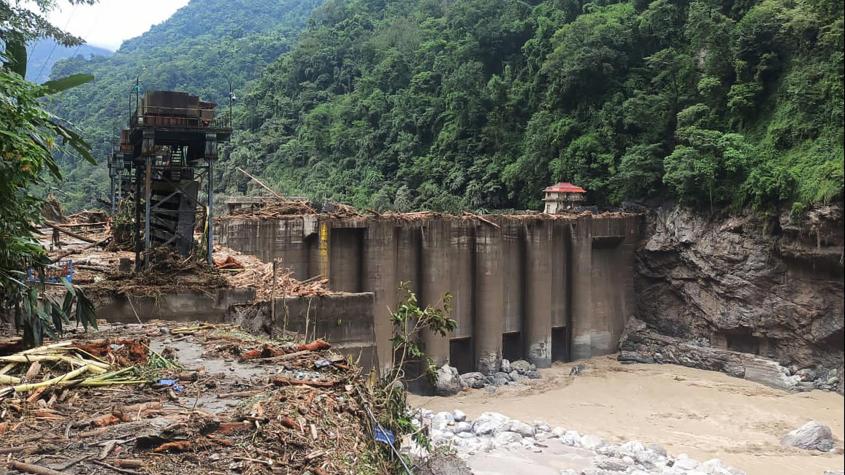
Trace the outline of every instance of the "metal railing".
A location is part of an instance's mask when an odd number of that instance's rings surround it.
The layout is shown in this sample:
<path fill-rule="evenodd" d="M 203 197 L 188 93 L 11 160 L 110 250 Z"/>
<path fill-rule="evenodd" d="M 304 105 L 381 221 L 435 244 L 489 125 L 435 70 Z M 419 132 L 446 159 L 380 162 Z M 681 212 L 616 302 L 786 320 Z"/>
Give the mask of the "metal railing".
<path fill-rule="evenodd" d="M 205 129 L 208 128 L 221 129 L 225 128 L 228 129 L 232 127 L 232 122 L 231 115 L 228 111 L 209 120 L 199 116 L 191 117 L 177 114 L 179 110 L 186 110 L 174 108 L 155 107 L 157 113 L 135 114 L 131 117 L 130 123 L 130 127 L 142 127 L 146 126 L 159 127 L 171 127 Z M 201 109 L 187 109 L 192 111 Z"/>

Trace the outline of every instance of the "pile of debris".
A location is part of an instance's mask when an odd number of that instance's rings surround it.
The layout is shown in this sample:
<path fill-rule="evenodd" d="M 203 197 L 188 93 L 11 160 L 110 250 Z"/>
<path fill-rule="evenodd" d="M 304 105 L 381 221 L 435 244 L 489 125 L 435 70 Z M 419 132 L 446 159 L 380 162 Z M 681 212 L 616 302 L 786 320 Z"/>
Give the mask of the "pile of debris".
<path fill-rule="evenodd" d="M 63 222 L 64 224 L 86 226 L 103 226 L 107 225 L 110 219 L 109 215 L 105 211 L 99 210 L 84 210 L 70 215 L 65 218 Z"/>
<path fill-rule="evenodd" d="M 176 289 L 183 291 L 206 292 L 216 289 L 228 287 L 228 281 L 219 271 L 210 268 L 194 256 L 182 257 L 170 248 L 164 247 L 157 247 L 150 251 L 147 256 L 150 262 L 149 266 L 138 273 L 128 273 L 114 272 L 115 269 L 102 269 L 105 273 L 104 278 L 86 289 L 91 295 L 112 294 L 140 296 L 153 296 Z"/>
<path fill-rule="evenodd" d="M 242 288 L 255 288 L 257 301 L 265 301 L 279 297 L 302 296 L 321 296 L 329 294 L 328 280 L 320 276 L 304 281 L 300 281 L 293 277 L 293 273 L 281 265 L 263 262 L 255 256 L 242 254 L 229 249 L 219 248 L 215 251 L 215 267 L 225 271 L 229 287 Z"/>
<path fill-rule="evenodd" d="M 220 246 L 215 246 L 214 268 L 210 268 L 195 256 L 182 257 L 169 247 L 158 247 L 147 253 L 150 265 L 138 273 L 131 273 L 120 269 L 121 260 L 131 264 L 135 257 L 134 252 L 98 249 L 110 239 L 107 226 L 104 231 L 94 228 L 74 234 L 80 237 L 65 243 L 62 249 L 53 251 L 49 255 L 56 261 L 72 258 L 73 273 L 73 283 L 85 286 L 86 292 L 93 297 L 108 295 L 157 296 L 175 289 L 203 293 L 222 288 L 255 288 L 259 300 L 268 300 L 273 296 L 321 296 L 329 293 L 327 280 L 319 276 L 302 282 L 294 278 L 293 274 L 281 265 L 277 265 L 274 278 L 273 264 L 263 262 L 255 256 L 245 254 Z M 80 220 L 99 219 L 96 212 L 83 212 L 73 216 Z"/>
<path fill-rule="evenodd" d="M 337 218 L 363 216 L 359 210 L 349 205 L 332 202 L 326 202 L 321 205 L 313 203 L 307 200 L 265 197 L 263 201 L 252 206 L 232 209 L 229 210 L 228 214 L 218 219 L 224 219 L 235 218 L 253 220 L 273 219 L 288 216 L 294 216 L 324 214 Z"/>
<path fill-rule="evenodd" d="M 146 324 L 103 326 L 97 340 L 78 339 L 59 342 L 12 355 L 2 355 L 8 382 L 0 382 L 0 450 L 11 473 L 74 474 L 111 472 L 133 474 L 246 473 L 252 474 L 287 473 L 339 474 L 360 472 L 385 473 L 389 469 L 372 432 L 378 412 L 357 367 L 332 352 L 327 342 L 295 343 L 257 339 L 230 325 L 200 324 L 171 328 L 157 321 Z"/>
<path fill-rule="evenodd" d="M 234 209 L 229 212 L 228 216 L 259 220 L 264 219 L 269 219 L 281 216 L 316 214 L 318 211 L 314 209 L 308 201 L 304 200 L 292 200 L 278 199 L 273 201 L 268 200 L 256 206 L 245 208 Z"/>
<path fill-rule="evenodd" d="M 47 389 L 73 386 L 86 387 L 100 387 L 123 384 L 134 384 L 137 379 L 137 364 L 147 364 L 146 344 L 144 340 L 103 339 L 87 342 L 66 341 L 23 351 L 9 355 L 0 356 L 0 364 L 4 365 L 0 370 L 0 398 L 14 394 L 32 393 L 26 400 L 35 402 Z"/>

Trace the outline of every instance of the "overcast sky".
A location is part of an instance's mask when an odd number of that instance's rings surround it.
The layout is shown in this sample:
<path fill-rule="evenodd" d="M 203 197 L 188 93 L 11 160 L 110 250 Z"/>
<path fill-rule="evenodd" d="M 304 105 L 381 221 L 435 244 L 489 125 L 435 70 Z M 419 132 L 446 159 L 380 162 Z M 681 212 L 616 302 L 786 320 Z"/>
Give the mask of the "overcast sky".
<path fill-rule="evenodd" d="M 178 9 L 187 4 L 189 0 L 101 0 L 93 6 L 70 6 L 64 0 L 60 2 L 61 8 L 53 11 L 49 16 L 53 24 L 87 40 L 89 44 L 113 50 L 117 49 L 124 40 L 138 36 L 145 32 L 153 25 L 160 23 L 168 18 Z"/>

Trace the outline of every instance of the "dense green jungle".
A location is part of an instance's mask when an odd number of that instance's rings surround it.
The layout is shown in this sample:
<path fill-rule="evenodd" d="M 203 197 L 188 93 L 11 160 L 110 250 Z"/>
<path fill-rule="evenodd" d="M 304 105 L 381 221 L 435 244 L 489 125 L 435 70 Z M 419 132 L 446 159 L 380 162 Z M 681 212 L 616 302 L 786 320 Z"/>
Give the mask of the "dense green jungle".
<path fill-rule="evenodd" d="M 284 194 L 342 201 L 371 209 L 540 209 L 541 189 L 555 181 L 571 181 L 589 190 L 589 201 L 601 206 L 673 200 L 706 210 L 747 208 L 803 210 L 810 205 L 842 198 L 843 184 L 843 3 L 837 0 L 768 0 L 622 1 L 413 0 L 193 1 L 170 19 L 124 45 L 113 57 L 77 58 L 57 63 L 52 74 L 92 73 L 97 80 L 52 98 L 53 111 L 77 125 L 103 161 L 128 113 L 128 98 L 137 77 L 144 90 L 171 89 L 190 91 L 227 105 L 229 80 L 235 89 L 236 133 L 221 162 L 217 181 L 220 192 L 236 192 L 250 180 L 235 168 L 251 170 Z M 86 164 L 69 154 L 59 158 L 65 177 L 61 199 L 73 209 L 95 205 L 108 186 L 105 167 Z"/>

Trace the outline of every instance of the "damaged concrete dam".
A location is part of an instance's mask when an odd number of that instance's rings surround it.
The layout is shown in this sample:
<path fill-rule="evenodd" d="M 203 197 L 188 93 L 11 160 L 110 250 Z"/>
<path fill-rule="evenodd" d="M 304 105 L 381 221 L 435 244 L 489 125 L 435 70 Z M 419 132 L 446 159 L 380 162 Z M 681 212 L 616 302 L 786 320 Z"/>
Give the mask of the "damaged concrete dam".
<path fill-rule="evenodd" d="M 462 373 L 476 371 L 488 374 L 498 371 L 501 360 L 525 359 L 543 369 L 555 361 L 573 361 L 621 351 L 620 360 L 640 362 L 663 362 L 720 371 L 784 389 L 842 389 L 843 333 L 842 208 L 833 206 L 811 212 L 806 219 L 794 220 L 787 214 L 767 221 L 750 215 L 706 219 L 674 207 L 647 213 L 472 215 L 453 216 L 431 213 L 350 215 L 320 213 L 270 214 L 233 213 L 218 220 L 217 233 L 224 245 L 267 262 L 277 260 L 302 281 L 325 275 L 332 291 L 372 295 L 371 317 L 355 318 L 359 323 L 334 330 L 326 322 L 319 327 L 330 337 L 371 348 L 369 362 L 384 369 L 390 366 L 392 328 L 389 316 L 403 297 L 398 284 L 408 281 L 423 305 L 437 305 L 447 291 L 454 296 L 452 314 L 458 326 L 447 339 L 427 334 L 424 345 L 437 366 L 448 363 Z"/>
<path fill-rule="evenodd" d="M 400 300 L 399 282 L 408 282 L 424 305 L 437 305 L 448 291 L 454 297 L 452 315 L 458 326 L 448 339 L 431 334 L 425 336 L 426 350 L 437 365 L 448 363 L 462 371 L 496 372 L 502 359 L 527 359 L 538 367 L 549 367 L 553 361 L 567 361 L 616 352 L 627 319 L 634 311 L 634 253 L 641 234 L 642 217 L 635 214 L 611 213 L 604 214 L 450 216 L 428 213 L 409 215 L 380 215 L 341 217 L 324 214 L 280 216 L 266 220 L 247 216 L 228 216 L 218 223 L 217 235 L 224 246 L 269 261 L 278 259 L 302 281 L 321 274 L 328 277 L 330 289 L 343 292 L 373 294 L 373 322 L 379 364 L 383 369 L 390 364 L 392 327 L 389 316 Z"/>

